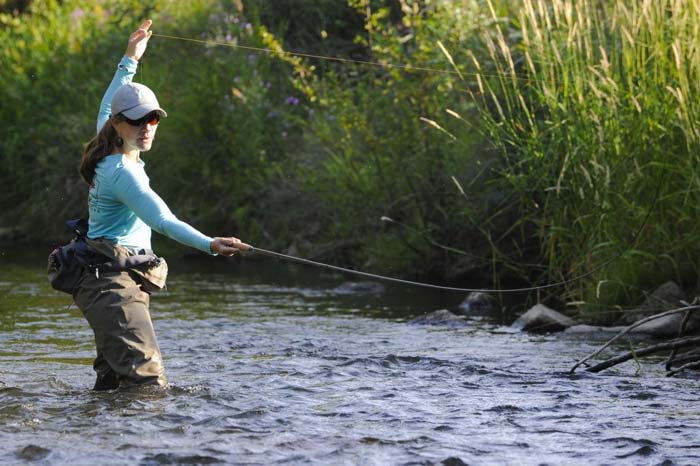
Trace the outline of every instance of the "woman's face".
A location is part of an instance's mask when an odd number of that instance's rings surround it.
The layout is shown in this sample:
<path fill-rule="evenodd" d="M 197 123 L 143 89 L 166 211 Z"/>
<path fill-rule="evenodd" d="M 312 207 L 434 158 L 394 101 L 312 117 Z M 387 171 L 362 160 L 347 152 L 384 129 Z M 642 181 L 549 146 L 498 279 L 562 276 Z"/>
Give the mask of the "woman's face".
<path fill-rule="evenodd" d="M 137 150 L 142 152 L 150 150 L 155 136 L 160 117 L 157 112 L 152 112 L 138 120 L 130 120 L 122 118 L 117 119 L 114 125 L 117 132 L 124 142 L 122 150 L 126 151 Z"/>

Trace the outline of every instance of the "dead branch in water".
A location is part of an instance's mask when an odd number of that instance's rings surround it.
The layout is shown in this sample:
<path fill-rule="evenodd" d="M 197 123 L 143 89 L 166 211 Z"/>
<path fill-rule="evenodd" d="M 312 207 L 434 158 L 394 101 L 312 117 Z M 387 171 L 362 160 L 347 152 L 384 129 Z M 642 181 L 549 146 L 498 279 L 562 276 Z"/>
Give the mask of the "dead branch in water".
<path fill-rule="evenodd" d="M 574 373 L 576 369 L 587 361 L 601 353 L 613 343 L 620 338 L 635 328 L 640 326 L 650 321 L 681 312 L 688 312 L 700 309 L 700 305 L 694 304 L 656 314 L 636 322 L 627 327 L 607 342 L 597 350 L 579 361 L 570 369 L 570 373 Z M 684 328 L 684 323 L 682 323 L 682 328 Z M 589 371 L 591 369 L 585 369 Z"/>
<path fill-rule="evenodd" d="M 685 348 L 700 345 L 700 337 L 687 337 L 685 338 L 675 339 L 670 341 L 646 347 L 638 350 L 627 352 L 586 369 L 589 372 L 598 372 L 626 361 L 640 357 L 664 351 Z"/>
<path fill-rule="evenodd" d="M 686 311 L 681 322 L 677 338 L 681 338 L 685 332 L 686 327 L 690 317 L 691 311 Z M 678 351 L 677 349 L 674 349 L 669 356 L 666 362 L 665 367 L 666 371 L 670 372 Z M 670 375 L 668 372 L 666 376 Z"/>

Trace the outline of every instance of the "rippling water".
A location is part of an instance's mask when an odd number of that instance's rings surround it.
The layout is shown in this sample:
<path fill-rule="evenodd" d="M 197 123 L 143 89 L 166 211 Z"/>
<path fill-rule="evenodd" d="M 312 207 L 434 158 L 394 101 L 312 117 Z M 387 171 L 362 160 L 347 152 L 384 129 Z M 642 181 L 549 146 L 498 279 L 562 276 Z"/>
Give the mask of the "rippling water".
<path fill-rule="evenodd" d="M 566 374 L 572 363 L 600 343 L 581 336 L 533 336 L 512 332 L 498 323 L 498 316 L 470 318 L 464 328 L 408 324 L 408 318 L 456 303 L 437 301 L 439 297 L 395 286 L 380 294 L 346 294 L 340 287 L 343 277 L 319 276 L 315 270 L 296 268 L 259 272 L 257 263 L 238 267 L 185 264 L 174 265 L 168 291 L 153 298 L 152 313 L 172 386 L 167 393 L 91 393 L 93 346 L 91 331 L 68 297 L 49 290 L 40 265 L 5 264 L 0 272 L 0 464 L 92 465 L 97 464 L 159 465 L 164 464 L 574 464 L 700 464 L 700 414 L 697 378 L 666 379 L 658 365 L 645 364 L 639 377 L 634 362 L 603 375 Z"/>

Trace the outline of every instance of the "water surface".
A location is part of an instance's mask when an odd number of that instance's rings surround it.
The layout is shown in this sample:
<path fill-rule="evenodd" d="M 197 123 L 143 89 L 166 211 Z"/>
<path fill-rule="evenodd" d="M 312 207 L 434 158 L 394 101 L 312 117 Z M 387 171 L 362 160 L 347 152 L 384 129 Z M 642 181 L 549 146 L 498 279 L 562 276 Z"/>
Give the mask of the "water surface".
<path fill-rule="evenodd" d="M 169 290 L 152 299 L 152 313 L 172 388 L 166 393 L 91 392 L 94 349 L 91 331 L 68 296 L 49 290 L 40 261 L 17 261 L 2 256 L 0 275 L 0 464 L 92 465 L 97 464 L 151 465 L 170 464 L 487 464 L 700 464 L 698 378 L 664 378 L 661 366 L 646 362 L 639 376 L 633 362 L 600 375 L 566 373 L 576 359 L 592 351 L 600 341 L 582 336 L 535 336 L 513 332 L 502 325 L 503 316 L 473 316 L 461 327 L 408 324 L 411 317 L 457 304 L 464 296 L 447 296 L 394 286 L 381 293 L 347 293 L 340 286 L 349 278 L 323 274 L 303 266 L 286 267 L 272 261 L 246 261 L 237 265 L 210 261 L 173 263 Z"/>

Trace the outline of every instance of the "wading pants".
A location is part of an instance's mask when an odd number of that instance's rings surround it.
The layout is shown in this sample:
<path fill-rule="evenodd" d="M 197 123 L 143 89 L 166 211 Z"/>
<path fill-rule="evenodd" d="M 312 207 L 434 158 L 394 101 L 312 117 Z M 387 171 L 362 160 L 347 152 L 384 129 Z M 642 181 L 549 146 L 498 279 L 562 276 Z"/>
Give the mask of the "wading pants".
<path fill-rule="evenodd" d="M 97 354 L 94 364 L 97 380 L 94 389 L 99 390 L 113 389 L 121 386 L 146 385 L 150 384 L 164 386 L 167 382 L 159 348 L 149 312 L 150 295 L 142 290 L 129 271 L 96 273 L 87 271 L 82 276 L 80 285 L 74 295 L 74 300 L 94 331 Z"/>

